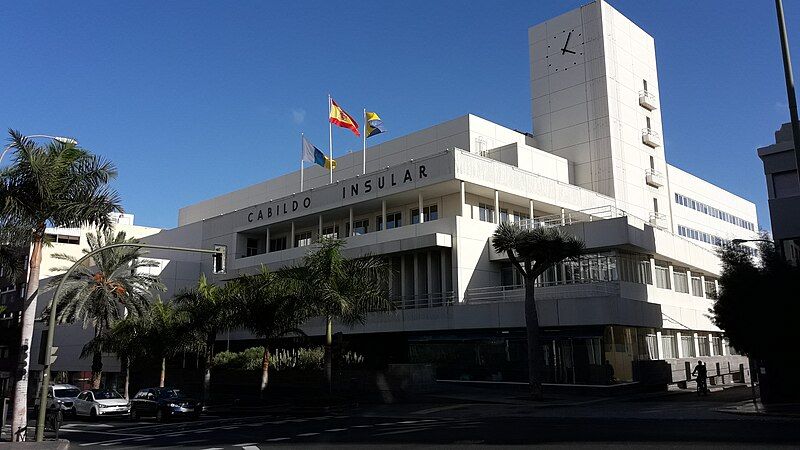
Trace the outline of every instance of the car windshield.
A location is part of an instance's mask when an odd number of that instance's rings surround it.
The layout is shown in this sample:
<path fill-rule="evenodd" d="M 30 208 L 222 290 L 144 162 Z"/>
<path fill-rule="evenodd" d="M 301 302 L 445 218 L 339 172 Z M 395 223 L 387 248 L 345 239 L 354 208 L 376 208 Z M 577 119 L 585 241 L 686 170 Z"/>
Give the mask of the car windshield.
<path fill-rule="evenodd" d="M 120 394 L 115 391 L 93 391 L 96 400 L 119 399 L 123 397 Z"/>
<path fill-rule="evenodd" d="M 54 396 L 57 398 L 63 398 L 76 397 L 80 394 L 80 390 L 73 388 L 65 388 L 61 389 L 54 389 Z"/>
<path fill-rule="evenodd" d="M 161 391 L 160 397 L 163 398 L 172 398 L 183 397 L 183 393 L 180 390 L 176 389 L 165 389 Z"/>

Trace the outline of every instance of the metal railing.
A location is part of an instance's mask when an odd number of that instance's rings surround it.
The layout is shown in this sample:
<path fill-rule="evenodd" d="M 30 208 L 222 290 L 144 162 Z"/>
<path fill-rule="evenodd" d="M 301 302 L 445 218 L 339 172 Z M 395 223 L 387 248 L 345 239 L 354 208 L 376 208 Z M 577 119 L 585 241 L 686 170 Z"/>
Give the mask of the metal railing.
<path fill-rule="evenodd" d="M 646 90 L 639 90 L 639 102 L 641 106 L 645 106 L 648 110 L 652 110 L 656 108 L 657 102 L 656 96 Z"/>
<path fill-rule="evenodd" d="M 415 309 L 448 306 L 454 304 L 455 294 L 451 291 L 447 292 L 404 296 L 393 296 L 391 299 L 396 309 Z"/>
<path fill-rule="evenodd" d="M 615 295 L 619 295 L 619 281 L 586 281 L 584 282 L 560 283 L 555 282 L 545 283 L 537 283 L 534 295 L 537 300 L 569 298 L 582 298 Z M 464 297 L 465 303 L 477 304 L 482 303 L 510 301 L 523 301 L 525 297 L 524 285 L 513 285 L 511 286 L 495 286 L 467 289 Z"/>
<path fill-rule="evenodd" d="M 627 216 L 626 212 L 611 205 L 604 206 L 575 211 L 566 211 L 562 214 L 556 214 L 536 217 L 532 219 L 524 219 L 516 222 L 522 229 L 530 229 L 544 227 L 553 227 L 570 225 L 583 222 L 589 222 Z"/>

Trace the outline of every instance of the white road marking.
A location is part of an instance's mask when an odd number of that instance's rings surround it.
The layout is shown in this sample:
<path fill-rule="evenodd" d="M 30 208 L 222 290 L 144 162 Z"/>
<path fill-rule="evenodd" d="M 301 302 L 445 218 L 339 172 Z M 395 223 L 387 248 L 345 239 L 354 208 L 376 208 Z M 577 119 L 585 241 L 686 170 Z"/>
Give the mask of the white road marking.
<path fill-rule="evenodd" d="M 287 440 L 288 440 L 292 439 L 288 437 L 278 437 L 280 438 L 276 438 L 268 439 L 267 442 L 275 442 Z"/>
<path fill-rule="evenodd" d="M 421 431 L 429 429 L 429 427 L 417 427 L 419 428 L 414 428 L 402 430 L 386 432 L 382 433 L 376 434 L 373 436 L 378 436 L 391 435 L 409 433 Z"/>
<path fill-rule="evenodd" d="M 356 425 L 351 428 L 369 428 L 373 426 L 374 425 Z"/>
<path fill-rule="evenodd" d="M 223 448 L 215 447 L 211 447 L 213 448 L 208 448 L 202 450 L 224 450 Z"/>
<path fill-rule="evenodd" d="M 242 443 L 240 444 L 235 444 L 232 446 L 237 447 L 248 447 L 256 445 L 256 443 Z"/>
<path fill-rule="evenodd" d="M 345 431 L 348 429 L 344 428 L 334 428 L 332 429 L 326 429 L 325 432 L 334 432 Z"/>
<path fill-rule="evenodd" d="M 465 407 L 470 406 L 469 404 L 457 404 L 455 405 L 451 405 L 421 410 L 411 413 L 414 414 L 428 414 L 441 411 L 457 409 Z"/>
<path fill-rule="evenodd" d="M 110 442 L 108 443 L 99 444 L 102 446 L 106 446 L 117 445 L 121 444 L 118 442 Z"/>
<path fill-rule="evenodd" d="M 301 437 L 306 437 L 313 436 L 321 434 L 317 432 L 310 432 L 308 433 L 304 433 L 296 435 L 296 436 Z"/>

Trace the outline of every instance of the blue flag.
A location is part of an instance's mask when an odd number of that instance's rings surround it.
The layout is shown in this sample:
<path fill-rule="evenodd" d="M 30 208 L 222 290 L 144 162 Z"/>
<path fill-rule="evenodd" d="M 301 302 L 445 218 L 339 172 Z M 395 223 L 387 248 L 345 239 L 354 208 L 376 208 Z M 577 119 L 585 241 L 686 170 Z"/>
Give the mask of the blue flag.
<path fill-rule="evenodd" d="M 307 162 L 315 163 L 326 169 L 331 169 L 331 160 L 323 154 L 324 153 L 317 148 L 304 137 L 302 139 L 302 161 Z M 336 161 L 332 160 L 332 165 L 335 170 L 336 167 Z"/>

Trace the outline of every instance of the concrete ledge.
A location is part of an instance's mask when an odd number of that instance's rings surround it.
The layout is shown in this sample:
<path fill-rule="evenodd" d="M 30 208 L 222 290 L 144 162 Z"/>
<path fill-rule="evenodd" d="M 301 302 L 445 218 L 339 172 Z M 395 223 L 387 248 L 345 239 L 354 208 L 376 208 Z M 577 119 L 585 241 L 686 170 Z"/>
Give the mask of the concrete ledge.
<path fill-rule="evenodd" d="M 55 449 L 62 450 L 70 448 L 70 441 L 65 439 L 60 439 L 58 440 L 46 440 L 42 442 L 29 441 L 27 442 L 10 442 L 0 443 L 0 449 L 42 449 L 53 450 Z"/>

